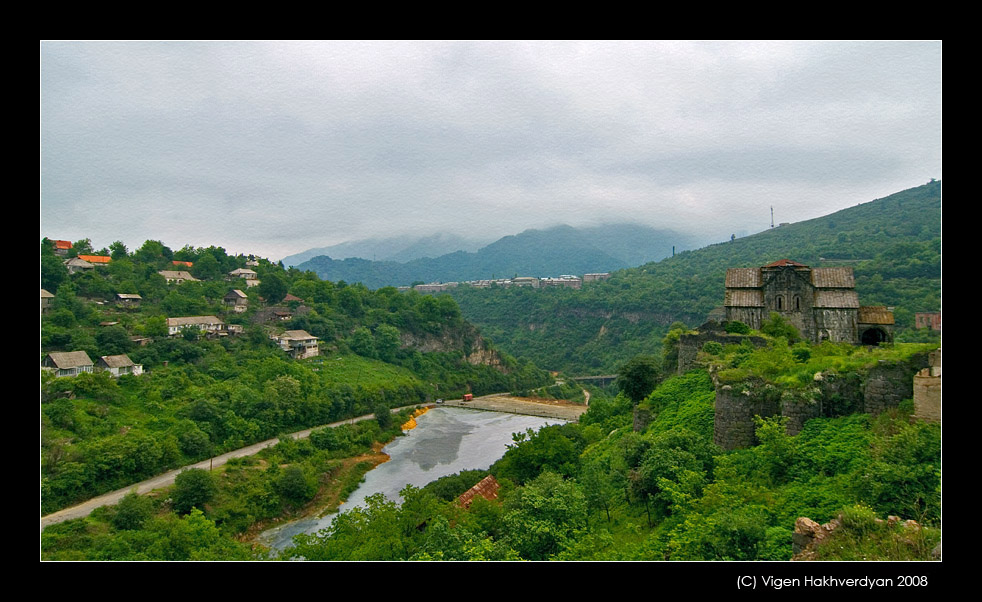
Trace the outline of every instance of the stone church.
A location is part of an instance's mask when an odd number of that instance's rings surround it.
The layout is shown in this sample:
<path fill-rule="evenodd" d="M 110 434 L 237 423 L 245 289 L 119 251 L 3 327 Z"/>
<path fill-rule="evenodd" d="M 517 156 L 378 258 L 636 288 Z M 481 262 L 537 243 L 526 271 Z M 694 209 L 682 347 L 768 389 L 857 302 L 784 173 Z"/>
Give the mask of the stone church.
<path fill-rule="evenodd" d="M 731 268 L 726 271 L 724 308 L 727 321 L 740 321 L 757 330 L 775 311 L 796 327 L 804 339 L 819 342 L 826 340 L 871 345 L 892 341 L 894 322 L 892 311 L 882 306 L 859 306 L 852 267 L 813 268 L 787 259 L 783 259 L 758 268 Z"/>

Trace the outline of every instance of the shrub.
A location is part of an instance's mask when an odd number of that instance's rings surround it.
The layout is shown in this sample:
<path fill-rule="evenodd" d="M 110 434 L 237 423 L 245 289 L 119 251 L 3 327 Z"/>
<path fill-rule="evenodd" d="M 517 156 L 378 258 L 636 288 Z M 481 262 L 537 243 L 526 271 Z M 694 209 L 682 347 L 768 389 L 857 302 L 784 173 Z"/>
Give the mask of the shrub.
<path fill-rule="evenodd" d="M 724 329 L 727 333 L 736 334 L 749 334 L 751 329 L 748 325 L 742 322 L 738 321 L 731 321 L 724 323 Z"/>
<path fill-rule="evenodd" d="M 703 346 L 702 351 L 709 354 L 714 355 L 720 355 L 723 351 L 723 347 L 721 343 L 713 341 L 707 341 Z"/>

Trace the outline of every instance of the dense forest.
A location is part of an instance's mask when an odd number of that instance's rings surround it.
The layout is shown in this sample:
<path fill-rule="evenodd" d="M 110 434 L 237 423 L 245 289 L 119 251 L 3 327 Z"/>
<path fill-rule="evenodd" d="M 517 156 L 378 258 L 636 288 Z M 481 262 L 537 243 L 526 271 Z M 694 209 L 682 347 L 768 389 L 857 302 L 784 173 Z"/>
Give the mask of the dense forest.
<path fill-rule="evenodd" d="M 758 420 L 756 446 L 724 452 L 713 443 L 715 389 L 708 371 L 742 370 L 743 377 L 761 378 L 777 387 L 794 387 L 799 373 L 836 367 L 842 376 L 930 349 L 930 345 L 900 344 L 873 350 L 834 344 L 810 345 L 760 333 L 770 344 L 755 350 L 740 344 L 708 349 L 699 357 L 705 366 L 680 376 L 658 378 L 644 390 L 630 386 L 644 380 L 626 369 L 618 393 L 594 390 L 589 409 L 578 422 L 515 435 L 515 444 L 488 471 L 465 471 L 419 487 L 405 487 L 401 504 L 377 495 L 337 516 L 327 532 L 299 537 L 278 559 L 345 560 L 790 560 L 793 528 L 799 516 L 822 522 L 838 519 L 837 544 L 818 551 L 824 560 L 929 560 L 940 539 L 940 425 L 912 420 L 910 400 L 877 416 L 858 414 L 809 420 L 800 434 L 789 436 L 782 418 Z M 298 506 L 318 494 L 318 475 L 342 475 L 349 485 L 361 473 L 344 474 L 341 458 L 366 450 L 365 443 L 383 432 L 372 421 L 359 428 L 326 429 L 307 440 L 285 440 L 256 457 L 232 463 L 218 478 L 205 472 L 176 485 L 170 500 L 132 495 L 116 507 L 102 509 L 88 518 L 48 527 L 42 535 L 42 552 L 49 559 L 270 559 L 265 550 L 244 545 L 241 537 L 255 521 Z M 496 500 L 476 496 L 467 508 L 456 501 L 461 494 L 490 473 L 500 486 Z M 918 521 L 917 529 L 878 520 L 893 515 Z M 636 409 L 651 418 L 641 430 L 634 428 Z"/>
<path fill-rule="evenodd" d="M 691 251 L 642 266 L 613 272 L 607 281 L 585 283 L 582 289 L 476 288 L 462 285 L 445 293 L 457 301 L 465 318 L 476 324 L 503 349 L 547 369 L 582 375 L 609 374 L 635 354 L 660 354 L 661 340 L 675 321 L 696 327 L 704 322 L 711 311 L 722 306 L 726 268 L 762 266 L 784 257 L 811 266 L 853 266 L 861 304 L 893 306 L 899 341 L 927 340 L 931 333 L 917 333 L 914 328 L 914 313 L 940 311 L 941 281 L 941 182 L 934 182 L 812 220 L 773 228 L 761 233 Z"/>
<path fill-rule="evenodd" d="M 454 300 L 325 281 L 310 273 L 285 269 L 261 259 L 254 268 L 260 283 L 251 289 L 243 279 L 228 280 L 225 275 L 247 265 L 248 257 L 229 256 L 220 248 L 170 250 L 159 241 L 149 241 L 131 253 L 120 242 L 95 252 L 87 240 L 75 242 L 69 256 L 93 254 L 112 258 L 108 263 L 71 275 L 47 238 L 41 248 L 42 288 L 55 294 L 51 306 L 41 317 L 41 352 L 84 351 L 90 359 L 125 354 L 146 373 L 112 378 L 105 371 L 58 379 L 43 369 L 41 391 L 42 512 L 46 513 L 171 469 L 286 432 L 436 398 L 514 390 L 549 384 L 549 374 L 498 351 L 462 318 Z M 320 356 L 293 361 L 269 336 L 285 329 L 302 329 L 319 338 Z M 216 338 L 187 327 L 176 336 L 168 336 L 167 317 L 215 315 L 242 331 Z M 222 303 L 231 289 L 247 290 L 249 309 L 237 314 Z M 160 270 L 187 269 L 198 281 L 168 284 Z M 141 295 L 138 307 L 117 304 L 117 293 Z"/>

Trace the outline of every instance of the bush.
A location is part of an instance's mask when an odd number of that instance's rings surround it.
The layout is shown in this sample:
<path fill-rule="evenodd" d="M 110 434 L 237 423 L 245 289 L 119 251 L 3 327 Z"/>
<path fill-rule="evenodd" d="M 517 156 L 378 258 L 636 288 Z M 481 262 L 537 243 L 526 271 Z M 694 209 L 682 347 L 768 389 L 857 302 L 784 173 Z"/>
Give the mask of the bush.
<path fill-rule="evenodd" d="M 748 325 L 742 322 L 738 321 L 730 321 L 724 323 L 724 329 L 727 333 L 734 334 L 749 334 L 751 329 Z"/>
<path fill-rule="evenodd" d="M 858 504 L 845 507 L 842 513 L 842 525 L 852 531 L 859 533 L 865 533 L 872 530 L 876 525 L 876 515 L 874 509 L 864 504 Z"/>
<path fill-rule="evenodd" d="M 195 507 L 203 508 L 205 504 L 213 498 L 217 491 L 217 487 L 210 472 L 200 469 L 189 469 L 179 474 L 176 478 L 172 497 L 174 510 L 179 513 L 185 514 Z"/>
<path fill-rule="evenodd" d="M 703 345 L 702 350 L 704 352 L 713 355 L 720 355 L 723 351 L 723 347 L 721 343 L 714 341 L 708 341 Z"/>
<path fill-rule="evenodd" d="M 112 516 L 111 523 L 114 528 L 118 530 L 133 530 L 140 529 L 143 525 L 145 521 L 151 517 L 153 509 L 153 501 L 149 498 L 140 495 L 133 491 L 122 498 L 115 508 L 115 514 Z"/>

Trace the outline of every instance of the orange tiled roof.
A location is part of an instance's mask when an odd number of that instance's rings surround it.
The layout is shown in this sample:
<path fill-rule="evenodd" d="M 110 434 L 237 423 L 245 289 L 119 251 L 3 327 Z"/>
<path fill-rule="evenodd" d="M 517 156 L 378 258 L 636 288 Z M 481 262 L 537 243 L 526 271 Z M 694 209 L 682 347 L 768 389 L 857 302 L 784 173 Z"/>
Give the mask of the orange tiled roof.
<path fill-rule="evenodd" d="M 56 249 L 62 249 L 66 250 L 71 249 L 72 245 L 70 241 L 59 240 L 55 240 L 54 243 Z"/>
<path fill-rule="evenodd" d="M 192 262 L 182 261 L 173 260 L 171 264 L 189 267 L 190 267 L 194 266 Z"/>
<path fill-rule="evenodd" d="M 78 258 L 89 262 L 95 264 L 105 264 L 111 262 L 111 257 L 106 256 L 90 255 L 78 255 Z"/>

